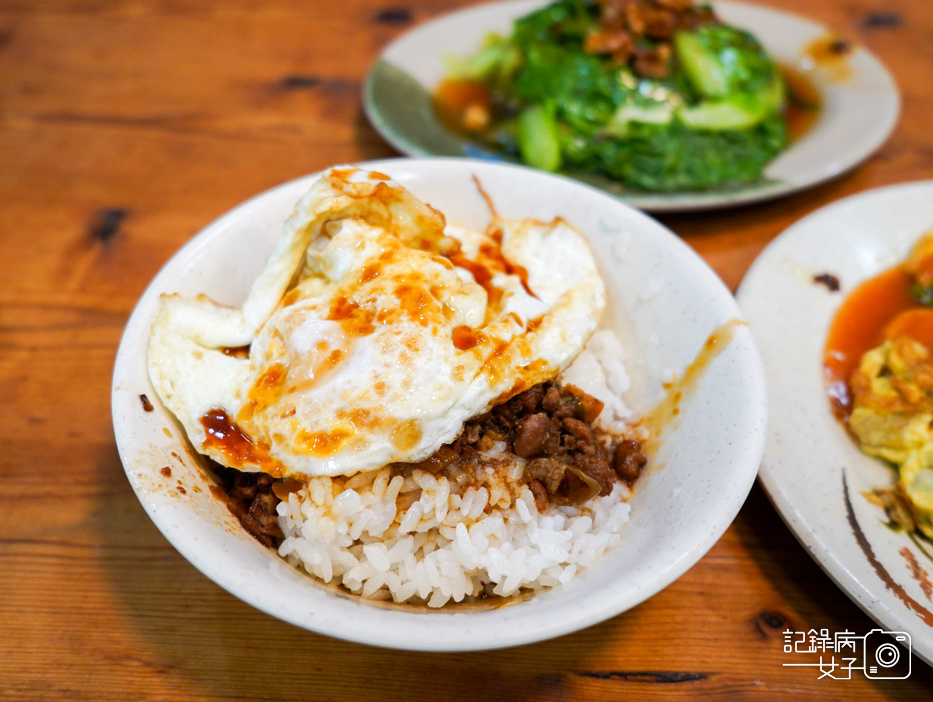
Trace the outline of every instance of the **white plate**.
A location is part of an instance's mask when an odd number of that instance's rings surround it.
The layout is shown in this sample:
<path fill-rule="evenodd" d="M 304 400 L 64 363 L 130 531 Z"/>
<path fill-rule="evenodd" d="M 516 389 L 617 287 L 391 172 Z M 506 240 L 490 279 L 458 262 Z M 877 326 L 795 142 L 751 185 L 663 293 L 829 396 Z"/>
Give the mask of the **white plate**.
<path fill-rule="evenodd" d="M 762 350 L 768 382 L 771 413 L 769 434 L 760 476 L 767 493 L 792 531 L 833 580 L 861 607 L 885 629 L 910 633 L 914 653 L 933 664 L 933 600 L 913 578 L 904 548 L 933 579 L 933 561 L 905 534 L 889 530 L 883 510 L 870 504 L 861 493 L 892 482 L 892 470 L 861 452 L 831 413 L 822 378 L 822 360 L 829 324 L 846 294 L 863 281 L 903 261 L 911 246 L 933 226 L 933 180 L 887 187 L 847 198 L 824 208 L 793 225 L 770 244 L 751 267 L 738 292 L 739 302 Z M 842 288 L 836 293 L 813 281 L 813 276 L 826 272 L 838 276 Z"/>
<path fill-rule="evenodd" d="M 815 70 L 807 72 L 823 96 L 824 106 L 816 125 L 767 166 L 763 181 L 743 187 L 695 192 L 653 194 L 627 189 L 606 178 L 590 176 L 581 177 L 639 208 L 654 212 L 718 208 L 768 199 L 798 191 L 834 177 L 862 162 L 883 143 L 895 125 L 899 111 L 899 96 L 895 83 L 883 65 L 863 47 L 856 47 L 848 59 L 850 74 L 843 79 L 828 71 Z M 371 123 L 392 146 L 410 156 L 469 156 L 499 159 L 503 156 L 478 148 L 447 130 L 434 115 L 429 94 L 445 76 L 443 57 L 449 54 L 465 56 L 476 52 L 489 32 L 509 34 L 513 20 L 547 3 L 542 0 L 516 0 L 490 3 L 452 13 L 412 30 L 387 47 L 368 75 L 364 88 L 364 108 Z M 797 65 L 810 42 L 828 35 L 827 28 L 794 15 L 753 5 L 726 1 L 712 3 L 722 20 L 752 32 L 780 64 Z"/>
<path fill-rule="evenodd" d="M 142 296 L 124 332 L 114 371 L 112 405 L 117 444 L 128 477 L 144 508 L 169 541 L 190 561 L 215 582 L 256 607 L 299 626 L 341 638 L 389 647 L 426 650 L 463 650 L 501 647 L 541 640 L 591 625 L 634 606 L 672 582 L 703 556 L 733 520 L 754 481 L 764 443 L 767 413 L 763 371 L 749 329 L 743 324 L 704 369 L 692 391 L 686 393 L 676 420 L 666 426 L 651 460 L 655 467 L 639 480 L 622 544 L 565 586 L 506 607 L 436 612 L 374 605 L 324 586 L 293 568 L 249 536 L 210 491 L 210 483 L 177 424 L 161 404 L 148 379 L 146 358 L 151 324 L 161 292 L 203 293 L 225 304 L 238 305 L 279 237 L 284 219 L 317 176 L 309 176 L 275 188 L 239 206 L 203 230 L 168 262 Z M 652 408 L 664 394 L 662 385 L 671 370 L 682 371 L 695 358 L 714 328 L 740 316 L 737 304 L 718 278 L 690 248 L 656 221 L 597 190 L 568 179 L 512 165 L 454 159 L 395 159 L 362 165 L 386 173 L 447 216 L 448 221 L 485 228 L 490 213 L 473 180 L 475 174 L 502 217 L 549 220 L 559 214 L 585 235 L 593 248 L 608 289 L 607 321 L 622 334 L 634 387 L 628 400 L 634 408 Z M 139 395 L 147 394 L 154 411 L 145 412 Z"/>

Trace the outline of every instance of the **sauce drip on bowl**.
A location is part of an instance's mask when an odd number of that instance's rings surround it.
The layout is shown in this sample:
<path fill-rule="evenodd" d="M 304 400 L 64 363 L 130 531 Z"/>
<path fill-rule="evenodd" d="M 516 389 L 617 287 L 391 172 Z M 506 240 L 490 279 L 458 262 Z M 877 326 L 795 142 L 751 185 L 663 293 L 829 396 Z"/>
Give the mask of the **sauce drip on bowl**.
<path fill-rule="evenodd" d="M 681 375 L 665 385 L 667 393 L 653 409 L 643 416 L 642 425 L 650 431 L 650 438 L 643 443 L 647 453 L 652 454 L 656 451 L 665 428 L 671 426 L 680 412 L 681 404 L 695 392 L 700 382 L 713 360 L 728 347 L 738 327 L 747 325 L 743 320 L 733 318 L 715 328 L 707 338 L 694 360 L 686 367 Z"/>

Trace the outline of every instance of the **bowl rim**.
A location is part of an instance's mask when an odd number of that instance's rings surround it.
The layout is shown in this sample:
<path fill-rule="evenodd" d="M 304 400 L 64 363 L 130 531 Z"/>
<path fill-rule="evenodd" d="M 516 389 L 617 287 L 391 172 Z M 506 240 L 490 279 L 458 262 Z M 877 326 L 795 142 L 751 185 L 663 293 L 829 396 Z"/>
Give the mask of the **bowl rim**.
<path fill-rule="evenodd" d="M 492 609 L 425 612 L 417 608 L 375 606 L 353 595 L 336 593 L 274 555 L 259 578 L 256 569 L 237 562 L 231 554 L 250 560 L 254 552 L 271 553 L 253 538 L 233 544 L 234 551 L 220 555 L 205 552 L 205 535 L 197 533 L 198 523 L 178 500 L 163 500 L 142 483 L 135 427 L 139 424 L 139 346 L 144 333 L 147 347 L 151 311 L 168 281 L 234 222 L 276 195 L 310 185 L 321 173 L 315 173 L 285 182 L 244 201 L 203 228 L 170 257 L 143 292 L 129 319 L 118 349 L 113 375 L 112 408 L 115 437 L 126 475 L 146 512 L 168 541 L 194 566 L 227 591 L 264 612 L 302 628 L 350 641 L 397 649 L 428 651 L 461 651 L 500 648 L 542 641 L 590 626 L 629 609 L 662 590 L 694 565 L 715 543 L 732 522 L 753 485 L 764 448 L 767 420 L 767 395 L 760 355 L 748 328 L 740 324 L 731 344 L 748 375 L 740 388 L 745 395 L 747 433 L 734 435 L 729 448 L 737 458 L 728 463 L 734 483 L 724 494 L 716 495 L 718 510 L 701 529 L 686 533 L 687 541 L 663 554 L 663 562 L 646 569 L 637 586 L 623 591 L 601 586 L 599 602 L 576 607 L 573 598 L 587 588 L 579 584 L 586 572 L 560 588 L 545 591 L 519 603 Z M 742 320 L 737 303 L 716 274 L 685 242 L 651 217 L 586 184 L 521 166 L 460 158 L 390 158 L 347 165 L 390 173 L 434 175 L 506 170 L 508 177 L 568 190 L 568 195 L 591 198 L 638 223 L 678 265 L 686 266 L 708 287 L 724 315 Z M 153 404 L 160 403 L 145 375 L 143 382 Z M 556 617 L 541 616 L 543 612 L 558 612 Z"/>

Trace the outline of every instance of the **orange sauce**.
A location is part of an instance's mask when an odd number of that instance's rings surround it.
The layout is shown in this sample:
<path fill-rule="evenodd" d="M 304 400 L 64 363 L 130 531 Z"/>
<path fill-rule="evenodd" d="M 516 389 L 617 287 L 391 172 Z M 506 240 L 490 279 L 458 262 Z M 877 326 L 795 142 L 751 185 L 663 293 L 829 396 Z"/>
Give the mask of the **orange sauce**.
<path fill-rule="evenodd" d="M 850 78 L 853 73 L 848 59 L 853 50 L 853 45 L 849 41 L 831 33 L 827 33 L 813 40 L 807 44 L 801 57 L 801 64 L 815 68 L 818 67 L 835 80 L 841 81 Z"/>
<path fill-rule="evenodd" d="M 481 263 L 469 259 L 464 255 L 458 251 L 450 255 L 450 260 L 453 264 L 470 272 L 473 276 L 476 283 L 482 287 L 487 293 L 487 300 L 489 306 L 497 306 L 503 295 L 503 290 L 492 284 L 493 271 Z"/>
<path fill-rule="evenodd" d="M 929 348 L 933 349 L 933 309 L 924 307 L 905 310 L 899 314 L 885 326 L 884 333 L 885 339 L 893 339 L 900 336 L 905 336 L 921 343 Z"/>
<path fill-rule="evenodd" d="M 299 432 L 296 442 L 312 456 L 321 457 L 327 457 L 336 454 L 340 449 L 355 433 L 353 429 L 349 427 L 335 429 L 331 431 L 314 432 L 305 430 Z"/>
<path fill-rule="evenodd" d="M 286 307 L 290 306 L 296 302 L 300 298 L 301 294 L 299 289 L 294 288 L 287 293 L 286 293 L 282 300 L 281 305 L 282 307 Z"/>
<path fill-rule="evenodd" d="M 205 449 L 214 449 L 224 454 L 230 467 L 239 468 L 249 465 L 261 466 L 263 471 L 274 477 L 280 477 L 284 471 L 280 463 L 271 457 L 266 447 L 253 441 L 227 414 L 223 409 L 217 408 L 204 413 L 200 421 L 207 435 L 201 446 Z"/>
<path fill-rule="evenodd" d="M 505 258 L 501 253 L 501 250 L 498 251 L 506 272 L 511 275 L 514 275 L 518 277 L 526 293 L 534 298 L 536 296 L 530 288 L 528 282 L 528 272 L 523 266 L 514 263 Z"/>
<path fill-rule="evenodd" d="M 929 250 L 928 245 L 925 240 L 922 244 L 917 244 L 927 253 L 919 254 L 922 256 L 918 262 L 915 255 L 914 268 L 913 272 L 917 281 L 921 286 L 928 287 L 933 285 L 933 251 Z"/>
<path fill-rule="evenodd" d="M 916 329 L 924 328 L 923 334 L 933 339 L 933 323 L 930 319 L 933 310 L 924 310 L 909 291 L 914 278 L 901 266 L 886 271 L 860 285 L 849 294 L 836 314 L 830 327 L 824 352 L 823 369 L 824 382 L 835 416 L 841 420 L 846 418 L 851 410 L 852 400 L 847 381 L 858 366 L 864 353 L 878 346 L 895 333 L 906 332 L 912 337 Z M 915 312 L 922 312 L 921 317 L 914 317 Z M 902 316 L 906 312 L 912 312 L 909 316 Z"/>
<path fill-rule="evenodd" d="M 502 254 L 501 248 L 491 244 L 485 243 L 480 246 L 478 260 L 470 260 L 462 253 L 458 251 L 451 254 L 448 258 L 454 265 L 466 269 L 473 275 L 475 282 L 486 290 L 489 304 L 494 305 L 501 299 L 503 291 L 492 284 L 492 279 L 496 273 L 504 273 L 517 276 L 526 292 L 531 296 L 536 297 L 528 285 L 528 272 L 524 267 L 509 260 Z"/>
<path fill-rule="evenodd" d="M 395 292 L 400 304 L 400 308 L 413 320 L 423 326 L 427 326 L 431 320 L 428 307 L 434 301 L 430 294 L 422 287 L 409 284 L 402 284 L 397 287 Z"/>
<path fill-rule="evenodd" d="M 349 336 L 365 336 L 373 333 L 375 329 L 373 322 L 375 314 L 372 310 L 361 308 L 359 304 L 341 295 L 332 303 L 327 319 L 331 321 L 338 321 Z"/>
<path fill-rule="evenodd" d="M 815 85 L 804 72 L 794 67 L 782 65 L 780 69 L 787 88 L 787 98 L 784 115 L 789 139 L 795 141 L 812 128 L 818 117 L 822 106 L 822 98 Z"/>
<path fill-rule="evenodd" d="M 448 79 L 441 82 L 434 93 L 434 111 L 445 125 L 455 131 L 481 131 L 490 125 L 488 121 L 492 100 L 492 94 L 486 86 L 479 81 L 458 79 Z M 486 122 L 479 118 L 480 114 L 486 116 Z"/>
<path fill-rule="evenodd" d="M 360 279 L 362 283 L 370 282 L 376 278 L 380 274 L 381 266 L 377 263 L 370 263 L 365 266 Z M 386 252 L 383 252 L 382 258 Z"/>
<path fill-rule="evenodd" d="M 341 410 L 337 411 L 337 417 L 341 419 L 345 418 L 349 420 L 355 430 L 362 428 L 371 430 L 380 426 L 383 422 L 385 418 L 378 413 L 368 409 L 360 408 L 356 408 L 349 411 Z"/>
<path fill-rule="evenodd" d="M 452 340 L 455 348 L 462 351 L 466 351 L 475 347 L 479 342 L 479 337 L 476 331 L 468 326 L 464 325 L 458 325 L 452 331 Z"/>
<path fill-rule="evenodd" d="M 334 169 L 331 172 L 332 177 L 339 180 L 345 181 L 352 177 L 359 169 L 350 167 L 352 168 Z"/>
<path fill-rule="evenodd" d="M 226 347 L 221 350 L 225 355 L 237 358 L 248 358 L 250 353 L 250 345 L 243 345 L 245 346 L 233 347 Z"/>
<path fill-rule="evenodd" d="M 248 392 L 248 400 L 241 409 L 236 418 L 237 421 L 248 422 L 257 412 L 261 412 L 274 405 L 282 397 L 287 371 L 284 365 L 277 363 L 266 369 L 263 373 L 255 382 Z"/>
<path fill-rule="evenodd" d="M 287 372 L 286 367 L 277 362 L 266 370 L 249 390 L 248 395 L 249 399 L 261 408 L 267 407 L 275 403 L 281 395 Z"/>

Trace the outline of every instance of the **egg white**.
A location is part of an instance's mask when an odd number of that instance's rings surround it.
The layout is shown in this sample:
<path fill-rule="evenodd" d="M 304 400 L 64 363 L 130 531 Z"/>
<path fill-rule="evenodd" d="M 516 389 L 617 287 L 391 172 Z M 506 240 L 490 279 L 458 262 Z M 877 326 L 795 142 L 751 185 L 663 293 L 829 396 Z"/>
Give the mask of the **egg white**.
<path fill-rule="evenodd" d="M 573 361 L 598 323 L 606 293 L 585 239 L 565 222 L 507 221 L 494 216 L 486 232 L 447 225 L 442 215 L 381 174 L 340 167 L 327 172 L 296 205 L 276 249 L 240 308 L 222 307 L 203 296 L 193 299 L 164 294 L 153 325 L 149 351 L 149 375 L 161 399 L 180 421 L 195 447 L 224 465 L 281 476 L 345 475 L 377 469 L 389 463 L 421 461 L 458 436 L 465 421 L 534 384 L 553 378 Z M 229 426 L 221 429 L 204 420 L 209 413 L 229 419 Z M 248 346 L 248 357 L 231 354 L 230 349 Z"/>

